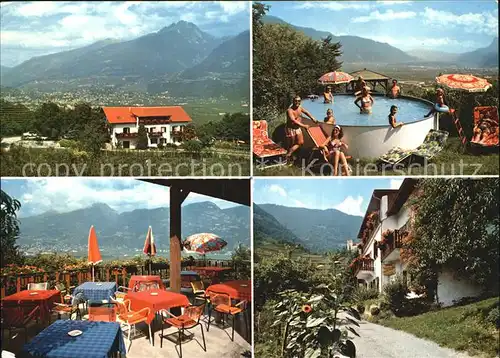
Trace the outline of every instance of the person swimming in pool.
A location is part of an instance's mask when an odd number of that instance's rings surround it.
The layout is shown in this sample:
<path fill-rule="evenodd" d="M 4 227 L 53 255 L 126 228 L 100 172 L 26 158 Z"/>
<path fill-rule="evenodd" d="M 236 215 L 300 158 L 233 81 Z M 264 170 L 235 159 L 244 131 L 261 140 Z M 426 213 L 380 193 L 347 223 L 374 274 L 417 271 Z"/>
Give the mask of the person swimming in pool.
<path fill-rule="evenodd" d="M 285 128 L 286 137 L 287 137 L 288 152 L 286 155 L 287 162 L 291 165 L 293 165 L 293 161 L 290 161 L 292 154 L 303 145 L 304 141 L 303 134 L 301 128 L 308 129 L 309 125 L 302 123 L 302 116 L 303 114 L 310 118 L 314 123 L 319 123 L 305 108 L 301 107 L 301 100 L 300 96 L 295 96 L 292 105 L 288 108 L 287 113 L 287 120 Z"/>
<path fill-rule="evenodd" d="M 349 176 L 350 172 L 345 154 L 341 150 L 348 150 L 348 145 L 341 140 L 343 136 L 343 131 L 339 125 L 335 125 L 329 137 L 325 141 L 321 147 L 322 153 L 325 159 L 328 163 L 332 164 L 333 168 L 333 175 L 336 176 L 338 175 L 338 171 L 339 161 L 341 162 L 344 175 Z"/>
<path fill-rule="evenodd" d="M 398 110 L 398 107 L 394 105 L 392 105 L 390 109 L 390 114 L 388 115 L 389 125 L 394 129 L 402 126 L 405 124 L 402 122 L 396 122 L 396 114 Z"/>
<path fill-rule="evenodd" d="M 445 94 L 443 89 L 442 88 L 438 88 L 436 92 L 436 100 L 435 104 L 431 109 L 428 114 L 427 114 L 423 117 L 427 117 L 437 112 L 442 113 L 449 113 L 453 114 L 455 111 L 454 109 L 450 109 L 445 100 Z"/>
<path fill-rule="evenodd" d="M 336 122 L 335 118 L 333 114 L 333 110 L 330 108 L 329 108 L 326 113 L 326 117 L 324 119 L 324 123 L 329 124 L 335 125 L 336 123 Z"/>
<path fill-rule="evenodd" d="M 323 94 L 324 98 L 324 102 L 322 103 L 328 104 L 333 103 L 334 99 L 331 86 L 327 86 L 325 91 Z"/>
<path fill-rule="evenodd" d="M 397 80 L 395 79 L 394 78 L 392 82 L 392 86 L 390 89 L 388 93 L 389 97 L 394 99 L 400 96 L 401 92 L 401 90 L 399 86 L 397 84 Z"/>
<path fill-rule="evenodd" d="M 355 95 L 357 96 L 362 93 L 363 88 L 367 87 L 367 85 L 365 81 L 362 76 L 359 76 L 357 82 L 356 80 L 355 91 Z"/>
<path fill-rule="evenodd" d="M 360 113 L 363 114 L 371 114 L 372 112 L 372 106 L 374 103 L 373 97 L 370 94 L 368 87 L 364 87 L 362 90 L 361 95 L 357 97 L 355 101 L 354 102 L 355 105 L 360 108 Z M 358 104 L 358 102 L 361 102 L 361 105 Z"/>

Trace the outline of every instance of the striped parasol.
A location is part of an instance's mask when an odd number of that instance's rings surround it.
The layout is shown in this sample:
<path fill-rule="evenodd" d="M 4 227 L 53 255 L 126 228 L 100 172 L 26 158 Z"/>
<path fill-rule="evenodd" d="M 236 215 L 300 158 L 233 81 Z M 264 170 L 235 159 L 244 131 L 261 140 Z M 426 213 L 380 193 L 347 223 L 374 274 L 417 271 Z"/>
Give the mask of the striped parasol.
<path fill-rule="evenodd" d="M 219 251 L 227 245 L 227 242 L 222 239 L 218 236 L 214 234 L 210 233 L 199 233 L 187 237 L 183 244 L 184 247 L 187 251 L 194 252 L 205 255 L 208 252 Z"/>
<path fill-rule="evenodd" d="M 441 85 L 448 87 L 446 88 L 461 90 L 468 92 L 486 92 L 492 85 L 485 79 L 474 76 L 470 74 L 446 74 L 436 77 L 436 82 Z"/>
<path fill-rule="evenodd" d="M 325 74 L 320 77 L 318 81 L 319 83 L 324 85 L 327 84 L 338 84 L 347 83 L 351 82 L 354 78 L 349 74 L 344 72 L 337 71 L 333 71 Z"/>

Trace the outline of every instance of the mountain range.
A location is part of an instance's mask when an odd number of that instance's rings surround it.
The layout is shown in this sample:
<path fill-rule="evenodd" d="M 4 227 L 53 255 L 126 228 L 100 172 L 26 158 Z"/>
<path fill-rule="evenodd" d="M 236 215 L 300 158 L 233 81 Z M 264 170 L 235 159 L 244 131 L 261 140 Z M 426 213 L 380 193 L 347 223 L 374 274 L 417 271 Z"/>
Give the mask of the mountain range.
<path fill-rule="evenodd" d="M 169 208 L 141 209 L 119 213 L 105 204 L 95 204 L 86 208 L 63 213 L 51 211 L 35 216 L 20 218 L 20 233 L 18 244 L 26 248 L 32 248 L 42 250 L 86 249 L 89 229 L 92 224 L 95 228 L 100 247 L 110 252 L 123 249 L 142 249 L 148 228 L 152 227 L 156 245 L 158 250 L 169 249 Z M 186 205 L 182 207 L 182 234 L 183 238 L 195 233 L 210 232 L 222 237 L 228 244 L 224 250 L 233 250 L 240 242 L 250 248 L 250 208 L 238 206 L 226 209 L 222 209 L 210 202 L 201 202 Z"/>
<path fill-rule="evenodd" d="M 498 37 L 494 39 L 488 47 L 478 49 L 474 51 L 458 54 L 446 53 L 446 52 L 421 49 L 415 49 L 406 52 L 388 44 L 356 36 L 336 36 L 328 32 L 306 27 L 295 26 L 277 17 L 266 15 L 262 18 L 263 23 L 276 24 L 281 24 L 290 26 L 296 30 L 301 32 L 315 40 L 321 40 L 331 35 L 333 42 L 340 42 L 342 46 L 341 50 L 343 53 L 340 60 L 346 63 L 401 64 L 415 64 L 423 62 L 428 63 L 430 62 L 451 64 L 464 67 L 478 67 L 483 68 L 494 67 L 498 67 Z"/>
<path fill-rule="evenodd" d="M 282 206 L 271 204 L 254 204 L 254 232 L 255 244 L 258 245 L 258 240 L 266 240 L 273 239 L 303 246 L 307 250 L 321 253 L 344 247 L 348 239 L 352 239 L 356 237 L 363 218 L 358 216 L 349 215 L 335 209 L 322 210 Z"/>
<path fill-rule="evenodd" d="M 146 88 L 153 80 L 166 82 L 183 78 L 182 72 L 191 68 L 183 77 L 191 79 L 202 79 L 208 76 L 220 81 L 240 79 L 249 73 L 249 32 L 247 31 L 235 37 L 227 38 L 217 38 L 199 29 L 194 23 L 179 21 L 160 30 L 128 41 L 103 40 L 81 48 L 32 58 L 2 74 L 2 85 L 11 87 L 32 86 L 36 84 L 57 83 L 61 81 L 72 82 L 79 85 L 91 83 L 95 84 L 121 86 L 131 84 L 139 84 Z M 248 37 L 246 52 L 241 49 L 245 42 L 244 36 Z M 214 63 L 220 59 L 224 59 L 219 63 Z"/>

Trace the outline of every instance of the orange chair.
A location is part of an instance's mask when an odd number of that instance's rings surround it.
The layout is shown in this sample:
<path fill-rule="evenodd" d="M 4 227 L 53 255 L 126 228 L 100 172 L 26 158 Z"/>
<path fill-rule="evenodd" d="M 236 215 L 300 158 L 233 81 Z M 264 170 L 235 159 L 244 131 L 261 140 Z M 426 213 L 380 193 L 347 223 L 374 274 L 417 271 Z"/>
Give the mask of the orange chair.
<path fill-rule="evenodd" d="M 85 305 L 85 300 L 82 294 L 78 294 L 74 296 L 66 294 L 65 295 L 66 291 L 60 291 L 61 298 L 61 302 L 65 303 L 54 303 L 54 307 L 51 311 L 58 314 L 58 319 L 61 319 L 61 315 L 68 314 L 70 320 L 72 319 L 72 315 L 76 313 L 76 319 L 82 319 L 82 314 L 80 308 L 80 304 Z"/>
<path fill-rule="evenodd" d="M 224 316 L 232 316 L 232 331 L 231 340 L 234 341 L 234 333 L 236 316 L 240 313 L 244 312 L 246 305 L 247 301 L 244 300 L 233 306 L 229 295 L 225 293 L 220 293 L 209 291 L 208 294 L 211 305 L 209 312 L 207 331 L 208 332 L 210 327 L 211 321 L 211 317 L 212 309 L 218 312 Z"/>
<path fill-rule="evenodd" d="M 166 310 L 161 310 L 160 312 L 162 316 L 162 322 L 163 323 L 168 324 L 178 329 L 178 337 L 177 341 L 179 345 L 180 358 L 182 358 L 182 338 L 185 336 L 183 331 L 187 331 L 192 335 L 188 330 L 193 328 L 199 325 L 201 329 L 203 341 L 203 349 L 206 353 L 206 344 L 204 334 L 203 327 L 200 322 L 202 313 L 204 312 L 205 304 L 197 306 L 192 305 L 185 308 L 183 314 L 179 316 L 176 316 Z M 164 328 L 162 323 L 162 327 L 160 338 L 160 347 L 162 347 L 162 343 L 164 336 Z M 170 316 L 170 318 L 166 317 Z"/>
<path fill-rule="evenodd" d="M 149 341 L 152 346 L 152 340 L 151 325 L 147 322 L 150 312 L 150 308 L 146 307 L 138 311 L 134 311 L 130 310 L 130 300 L 118 301 L 111 298 L 111 302 L 115 304 L 117 317 L 116 320 L 121 325 L 122 331 L 126 328 L 128 332 L 126 339 L 129 341 L 127 351 L 129 351 L 131 346 L 131 334 L 132 326 L 134 329 L 134 336 L 136 333 L 136 324 L 139 323 L 144 322 L 148 325 L 149 331 Z"/>

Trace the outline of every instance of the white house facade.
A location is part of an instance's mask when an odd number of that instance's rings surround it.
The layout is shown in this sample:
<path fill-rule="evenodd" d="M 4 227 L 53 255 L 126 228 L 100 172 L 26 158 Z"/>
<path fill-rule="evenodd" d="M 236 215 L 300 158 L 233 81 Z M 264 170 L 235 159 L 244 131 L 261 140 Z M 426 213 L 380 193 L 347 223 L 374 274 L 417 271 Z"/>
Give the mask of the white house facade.
<path fill-rule="evenodd" d="M 360 256 L 351 264 L 360 283 L 369 287 L 376 287 L 381 294 L 385 285 L 395 279 L 399 274 L 410 279 L 407 269 L 407 264 L 401 258 L 401 249 L 404 238 L 409 232 L 410 212 L 404 205 L 417 184 L 417 179 L 405 179 L 399 190 L 374 190 L 358 236 L 361 241 L 358 245 Z M 438 273 L 438 301 L 445 307 L 464 297 L 478 296 L 481 292 L 481 288 L 473 282 L 457 279 L 449 270 L 444 270 Z"/>
<path fill-rule="evenodd" d="M 171 106 L 169 107 L 103 107 L 110 128 L 111 142 L 113 148 L 135 149 L 137 145 L 139 126 L 143 124 L 147 132 L 148 142 L 148 148 L 157 148 L 159 144 L 164 145 L 169 144 L 180 145 L 181 143 L 176 134 L 183 131 L 184 126 L 191 123 L 191 119 L 181 106 Z"/>

